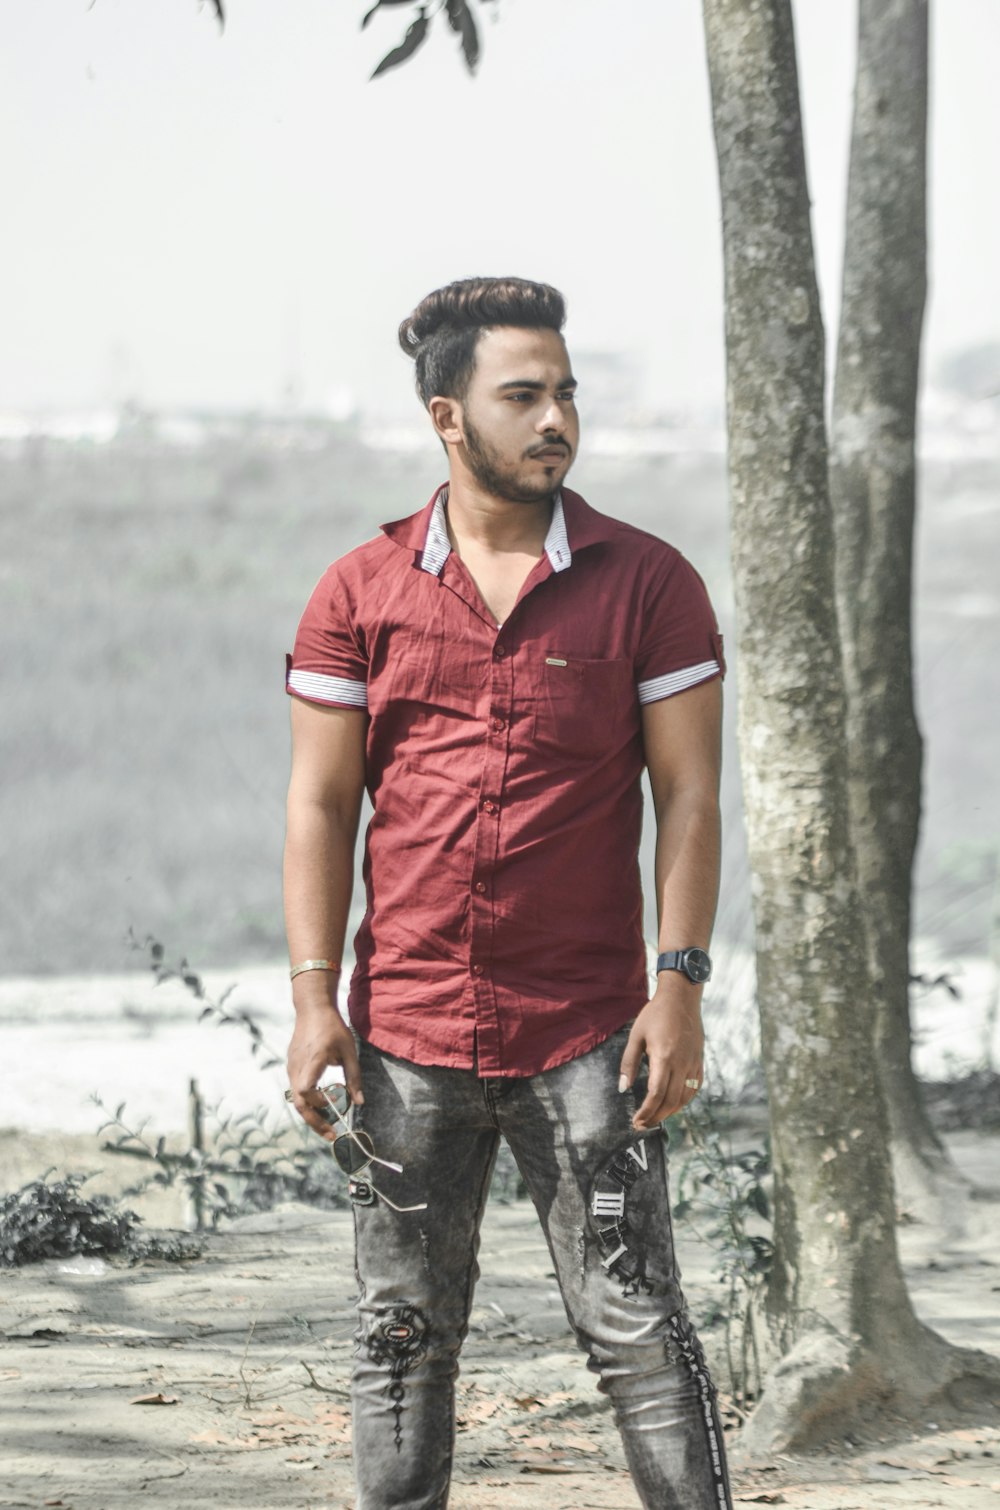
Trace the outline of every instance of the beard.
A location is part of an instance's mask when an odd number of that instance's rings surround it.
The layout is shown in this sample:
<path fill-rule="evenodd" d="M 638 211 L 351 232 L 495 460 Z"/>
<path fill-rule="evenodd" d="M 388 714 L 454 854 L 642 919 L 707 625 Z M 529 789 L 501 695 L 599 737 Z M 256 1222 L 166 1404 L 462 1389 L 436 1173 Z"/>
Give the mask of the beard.
<path fill-rule="evenodd" d="M 486 491 L 495 496 L 514 503 L 534 504 L 553 499 L 560 486 L 543 475 L 535 482 L 522 475 L 518 466 L 505 461 L 497 451 L 487 443 L 473 423 L 466 416 L 465 425 L 465 445 L 467 465 L 477 483 Z M 567 446 L 567 458 L 572 455 Z"/>

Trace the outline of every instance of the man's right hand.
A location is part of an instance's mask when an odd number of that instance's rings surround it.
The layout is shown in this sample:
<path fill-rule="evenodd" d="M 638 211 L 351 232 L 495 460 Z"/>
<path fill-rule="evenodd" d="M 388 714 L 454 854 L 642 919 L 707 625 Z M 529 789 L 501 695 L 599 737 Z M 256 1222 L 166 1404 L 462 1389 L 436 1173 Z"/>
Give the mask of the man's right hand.
<path fill-rule="evenodd" d="M 328 1067 L 341 1068 L 352 1103 L 363 1104 L 360 1069 L 354 1038 L 327 991 L 311 992 L 305 1000 L 296 999 L 296 1023 L 288 1050 L 287 1065 L 290 1086 L 293 1092 L 292 1103 L 308 1125 L 321 1136 L 331 1141 L 339 1130 L 323 1117 L 321 1109 L 325 1104 L 316 1091 Z"/>

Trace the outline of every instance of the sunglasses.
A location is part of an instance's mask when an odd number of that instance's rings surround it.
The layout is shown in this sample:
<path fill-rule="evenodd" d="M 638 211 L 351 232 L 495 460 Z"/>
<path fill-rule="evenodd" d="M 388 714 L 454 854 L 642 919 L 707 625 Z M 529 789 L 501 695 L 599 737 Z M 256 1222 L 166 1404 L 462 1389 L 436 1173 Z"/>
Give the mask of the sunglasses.
<path fill-rule="evenodd" d="M 427 1202 L 406 1206 L 399 1206 L 374 1185 L 369 1175 L 372 1165 L 377 1164 L 396 1173 L 402 1173 L 403 1165 L 376 1156 L 371 1137 L 363 1130 L 355 1131 L 350 1125 L 347 1115 L 352 1104 L 345 1085 L 338 1083 L 317 1087 L 327 1106 L 319 1110 L 327 1122 L 335 1126 L 340 1123 L 342 1130 L 336 1133 L 331 1145 L 332 1152 L 339 1166 L 349 1179 L 365 1186 L 396 1212 L 409 1212 L 427 1209 Z M 286 1100 L 292 1100 L 293 1094 L 289 1089 L 285 1094 Z"/>

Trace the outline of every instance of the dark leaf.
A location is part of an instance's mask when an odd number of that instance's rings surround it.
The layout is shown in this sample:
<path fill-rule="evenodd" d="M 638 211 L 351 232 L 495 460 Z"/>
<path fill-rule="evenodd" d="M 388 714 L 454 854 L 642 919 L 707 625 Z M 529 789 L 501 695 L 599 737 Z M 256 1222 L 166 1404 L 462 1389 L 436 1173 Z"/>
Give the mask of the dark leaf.
<path fill-rule="evenodd" d="M 158 1159 L 162 1159 L 165 1151 L 165 1138 L 161 1136 L 157 1141 L 155 1152 L 155 1157 Z"/>
<path fill-rule="evenodd" d="M 411 57 L 425 40 L 428 32 L 429 23 L 425 14 L 421 13 L 409 27 L 402 43 L 383 58 L 371 75 L 372 80 L 394 67 L 400 65 Z"/>
<path fill-rule="evenodd" d="M 469 71 L 474 72 L 480 51 L 478 32 L 467 0 L 446 0 L 446 10 L 450 26 L 461 38 L 463 54 Z"/>
<path fill-rule="evenodd" d="M 225 26 L 225 21 L 224 10 L 222 0 L 212 0 L 213 7 L 221 26 Z"/>

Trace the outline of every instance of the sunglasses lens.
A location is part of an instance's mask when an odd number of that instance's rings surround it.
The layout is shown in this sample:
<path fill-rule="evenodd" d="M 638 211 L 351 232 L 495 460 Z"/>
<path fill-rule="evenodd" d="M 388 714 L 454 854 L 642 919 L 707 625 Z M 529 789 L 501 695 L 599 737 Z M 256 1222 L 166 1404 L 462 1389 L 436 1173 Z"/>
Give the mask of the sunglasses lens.
<path fill-rule="evenodd" d="M 355 1174 L 369 1164 L 374 1152 L 373 1145 L 369 1136 L 362 1131 L 352 1135 L 342 1134 L 333 1142 L 333 1152 L 341 1169 L 348 1174 Z"/>
<path fill-rule="evenodd" d="M 323 1110 L 328 1120 L 333 1121 L 337 1115 L 344 1116 L 350 1104 L 349 1098 L 346 1088 L 343 1084 L 333 1083 L 319 1088 L 320 1095 L 325 1098 Z"/>

